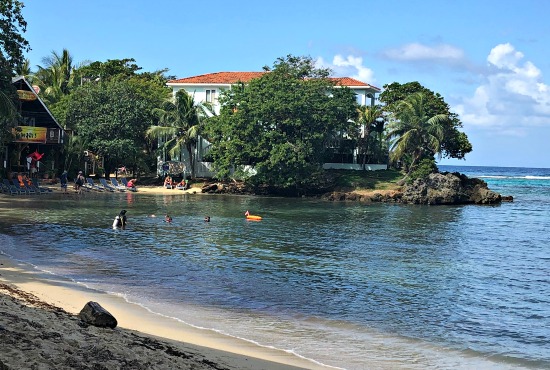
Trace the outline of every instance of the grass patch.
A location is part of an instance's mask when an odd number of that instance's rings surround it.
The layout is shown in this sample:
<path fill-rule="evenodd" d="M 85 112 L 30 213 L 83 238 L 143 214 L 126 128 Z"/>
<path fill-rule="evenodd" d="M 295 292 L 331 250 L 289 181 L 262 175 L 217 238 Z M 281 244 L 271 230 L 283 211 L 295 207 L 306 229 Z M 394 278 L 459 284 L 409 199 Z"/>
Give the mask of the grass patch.
<path fill-rule="evenodd" d="M 387 170 L 369 171 L 339 170 L 327 170 L 327 174 L 332 178 L 335 190 L 340 191 L 367 190 L 397 190 L 401 187 L 396 183 L 403 178 L 403 174 L 399 171 L 391 169 Z"/>

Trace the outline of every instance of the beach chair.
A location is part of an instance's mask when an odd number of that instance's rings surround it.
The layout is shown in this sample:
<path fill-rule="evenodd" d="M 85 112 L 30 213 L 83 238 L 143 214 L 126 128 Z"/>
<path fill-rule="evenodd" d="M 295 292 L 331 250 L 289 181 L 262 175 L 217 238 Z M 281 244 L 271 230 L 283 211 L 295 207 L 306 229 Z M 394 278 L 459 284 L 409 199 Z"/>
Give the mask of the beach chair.
<path fill-rule="evenodd" d="M 40 184 L 39 179 L 35 178 L 32 178 L 31 181 L 36 188 L 42 193 L 49 193 L 53 192 L 53 190 L 46 187 L 44 187 L 40 186 Z"/>
<path fill-rule="evenodd" d="M 97 191 L 102 192 L 105 190 L 95 184 L 92 178 L 86 178 L 87 183 L 84 185 L 88 188 L 92 190 L 96 190 Z"/>
<path fill-rule="evenodd" d="M 113 186 L 113 187 L 119 191 L 123 192 L 127 190 L 126 186 L 119 184 L 117 180 L 114 178 L 112 178 L 110 179 Z"/>
<path fill-rule="evenodd" d="M 130 191 L 135 191 L 133 192 L 137 191 L 137 188 L 133 187 L 129 187 L 128 184 L 127 179 L 125 178 L 121 178 L 121 181 L 126 188 L 126 189 Z"/>
<path fill-rule="evenodd" d="M 99 186 L 104 189 L 111 192 L 115 192 L 116 190 L 115 188 L 107 183 L 105 178 L 100 178 L 99 180 L 100 184 L 97 186 Z"/>
<path fill-rule="evenodd" d="M 19 190 L 21 194 L 25 193 L 26 194 L 36 194 L 36 191 L 23 184 L 23 185 L 16 179 L 12 179 L 12 182 L 15 187 Z"/>
<path fill-rule="evenodd" d="M 3 193 L 9 193 L 9 187 L 8 187 L 4 184 L 3 179 L 1 183 L 0 181 L 0 187 Z"/>
<path fill-rule="evenodd" d="M 2 184 L 2 188 L 6 193 L 10 193 L 12 195 L 17 195 L 21 194 L 20 190 L 10 183 L 8 179 L 3 179 Z"/>

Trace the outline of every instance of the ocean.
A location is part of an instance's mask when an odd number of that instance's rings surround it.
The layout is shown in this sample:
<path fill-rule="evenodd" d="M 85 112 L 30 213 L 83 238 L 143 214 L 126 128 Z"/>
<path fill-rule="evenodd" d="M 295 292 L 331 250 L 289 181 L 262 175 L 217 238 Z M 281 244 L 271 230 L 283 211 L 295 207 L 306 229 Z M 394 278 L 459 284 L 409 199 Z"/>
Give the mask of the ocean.
<path fill-rule="evenodd" d="M 0 210 L 0 252 L 15 259 L 97 290 L 121 296 L 152 311 L 199 328 L 286 351 L 321 365 L 343 369 L 550 369 L 550 169 L 455 166 L 439 166 L 442 171 L 458 172 L 485 180 L 491 189 L 515 199 L 499 205 L 430 206 L 323 201 L 317 199 L 211 195 L 91 194 L 55 199 L 40 195 L 41 202 L 14 202 L 12 208 Z M 112 220 L 122 208 L 128 210 L 127 230 L 112 230 Z M 260 222 L 245 221 L 244 211 L 264 217 Z M 162 221 L 168 212 L 173 218 L 172 224 Z M 208 214 L 212 222 L 202 222 Z"/>

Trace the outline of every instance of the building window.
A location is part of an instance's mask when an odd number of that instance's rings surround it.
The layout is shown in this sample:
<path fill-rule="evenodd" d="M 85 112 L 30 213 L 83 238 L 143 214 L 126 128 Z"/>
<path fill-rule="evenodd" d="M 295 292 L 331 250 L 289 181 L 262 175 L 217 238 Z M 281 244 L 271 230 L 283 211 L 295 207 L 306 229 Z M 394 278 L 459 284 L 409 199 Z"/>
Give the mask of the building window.
<path fill-rule="evenodd" d="M 206 102 L 213 103 L 217 102 L 216 101 L 216 90 L 206 90 Z"/>

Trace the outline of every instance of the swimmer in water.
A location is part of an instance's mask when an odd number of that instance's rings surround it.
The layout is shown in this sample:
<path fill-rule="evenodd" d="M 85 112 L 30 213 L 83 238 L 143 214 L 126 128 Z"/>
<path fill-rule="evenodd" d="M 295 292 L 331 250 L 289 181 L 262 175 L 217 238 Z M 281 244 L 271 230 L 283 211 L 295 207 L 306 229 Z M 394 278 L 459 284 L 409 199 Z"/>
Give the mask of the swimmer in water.
<path fill-rule="evenodd" d="M 172 217 L 167 214 L 165 217 L 165 222 L 171 223 L 172 221 Z"/>
<path fill-rule="evenodd" d="M 124 229 L 126 225 L 126 219 L 127 221 L 126 214 L 127 210 L 122 210 L 115 218 L 112 225 L 113 229 Z"/>
<path fill-rule="evenodd" d="M 205 216 L 204 221 L 205 222 L 210 222 L 210 216 Z"/>

